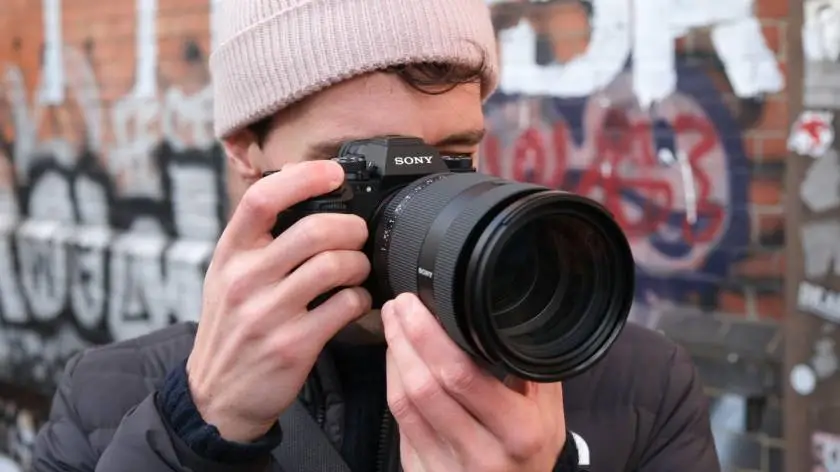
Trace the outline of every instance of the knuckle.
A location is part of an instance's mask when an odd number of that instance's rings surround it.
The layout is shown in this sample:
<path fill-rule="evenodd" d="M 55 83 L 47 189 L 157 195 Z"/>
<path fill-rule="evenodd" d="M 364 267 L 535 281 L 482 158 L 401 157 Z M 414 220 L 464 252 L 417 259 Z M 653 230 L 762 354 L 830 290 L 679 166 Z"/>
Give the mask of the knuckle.
<path fill-rule="evenodd" d="M 225 288 L 225 300 L 227 305 L 233 307 L 240 306 L 247 300 L 252 289 L 253 282 L 248 271 L 235 265 L 231 265 L 223 275 Z"/>
<path fill-rule="evenodd" d="M 543 436 L 539 431 L 532 429 L 526 430 L 522 429 L 512 433 L 505 441 L 507 452 L 513 457 L 519 459 L 525 459 L 533 457 L 540 452 L 543 447 Z"/>
<path fill-rule="evenodd" d="M 443 395 L 443 389 L 431 375 L 418 375 L 408 379 L 407 380 L 405 389 L 408 396 L 414 404 L 423 404 L 434 403 L 437 399 Z"/>
<path fill-rule="evenodd" d="M 322 247 L 324 242 L 328 238 L 330 233 L 326 229 L 326 225 L 323 224 L 323 215 L 309 215 L 301 219 L 297 224 L 297 236 L 304 245 L 317 248 Z"/>
<path fill-rule="evenodd" d="M 350 214 L 335 213 L 323 215 L 330 218 L 329 227 L 334 229 L 330 233 L 331 237 L 335 238 L 336 244 L 340 244 L 342 249 L 360 249 L 367 240 L 368 234 L 367 224 L 364 219 L 354 214 Z M 339 229 L 337 232 L 335 228 Z"/>
<path fill-rule="evenodd" d="M 247 303 L 240 306 L 236 313 L 238 318 L 237 327 L 244 331 L 249 332 L 252 336 L 254 331 L 258 331 L 256 327 L 260 318 L 262 317 L 264 312 L 254 303 Z"/>
<path fill-rule="evenodd" d="M 342 300 L 342 304 L 350 311 L 356 313 L 364 312 L 370 309 L 371 302 L 370 295 L 363 289 L 346 289 L 341 292 Z"/>
<path fill-rule="evenodd" d="M 408 338 L 415 344 L 422 344 L 433 337 L 432 329 L 433 327 L 428 322 L 427 318 L 419 316 L 406 316 L 404 319 L 404 330 Z"/>
<path fill-rule="evenodd" d="M 455 394 L 467 394 L 474 390 L 478 377 L 476 370 L 470 366 L 462 362 L 455 362 L 441 369 L 440 373 L 441 381 L 447 390 Z"/>
<path fill-rule="evenodd" d="M 338 275 L 342 274 L 343 259 L 340 252 L 329 251 L 321 253 L 315 256 L 316 270 L 317 279 L 326 281 L 335 279 Z"/>
<path fill-rule="evenodd" d="M 398 393 L 388 392 L 387 399 L 388 406 L 393 416 L 402 422 L 414 416 L 414 407 L 409 398 L 403 393 Z"/>
<path fill-rule="evenodd" d="M 298 364 L 298 361 L 301 354 L 300 344 L 295 342 L 292 336 L 284 335 L 278 336 L 272 341 L 270 351 L 271 356 L 280 364 L 286 366 Z"/>
<path fill-rule="evenodd" d="M 258 215 L 269 215 L 272 211 L 272 203 L 269 197 L 265 193 L 260 191 L 260 187 L 253 186 L 244 193 L 240 203 L 241 207 L 246 213 Z"/>

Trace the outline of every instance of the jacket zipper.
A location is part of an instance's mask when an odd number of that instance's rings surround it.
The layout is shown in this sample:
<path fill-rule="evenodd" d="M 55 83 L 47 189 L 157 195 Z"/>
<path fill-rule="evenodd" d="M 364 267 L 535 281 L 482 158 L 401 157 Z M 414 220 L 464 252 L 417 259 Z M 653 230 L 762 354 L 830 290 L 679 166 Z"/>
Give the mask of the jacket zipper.
<path fill-rule="evenodd" d="M 386 407 L 383 412 L 381 421 L 376 464 L 375 472 L 389 472 L 390 465 L 393 430 L 393 424 L 394 422 L 389 409 Z"/>
<path fill-rule="evenodd" d="M 318 425 L 322 430 L 325 423 L 325 415 L 326 407 L 323 402 L 318 402 L 318 406 L 316 412 L 315 418 Z"/>

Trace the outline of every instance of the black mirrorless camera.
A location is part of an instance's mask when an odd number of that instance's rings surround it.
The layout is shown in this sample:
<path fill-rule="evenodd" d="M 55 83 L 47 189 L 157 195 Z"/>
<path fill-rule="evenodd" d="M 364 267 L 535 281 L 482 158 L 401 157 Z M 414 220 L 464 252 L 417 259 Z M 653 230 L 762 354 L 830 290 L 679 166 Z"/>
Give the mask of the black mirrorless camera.
<path fill-rule="evenodd" d="M 300 203 L 279 215 L 273 233 L 275 237 L 306 215 L 325 212 L 354 213 L 369 222 L 369 238 L 365 249 L 373 268 L 365 286 L 372 293 L 375 309 L 402 292 L 414 292 L 439 320 L 450 337 L 469 354 L 510 374 L 542 383 L 567 379 L 588 369 L 605 355 L 626 323 L 634 293 L 634 261 L 626 236 L 604 207 L 585 197 L 532 184 L 511 181 L 476 172 L 469 156 L 444 156 L 417 137 L 387 136 L 344 143 L 334 160 L 342 165 L 346 175 L 345 182 L 337 191 Z"/>

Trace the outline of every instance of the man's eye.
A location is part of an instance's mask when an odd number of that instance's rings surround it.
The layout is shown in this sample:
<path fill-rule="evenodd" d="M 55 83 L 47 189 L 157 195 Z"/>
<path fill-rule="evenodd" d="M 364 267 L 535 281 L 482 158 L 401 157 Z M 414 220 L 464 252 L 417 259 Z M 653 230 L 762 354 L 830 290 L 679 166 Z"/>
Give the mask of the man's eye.
<path fill-rule="evenodd" d="M 460 157 L 474 159 L 475 155 L 475 151 L 471 152 L 457 151 L 445 151 L 445 150 L 440 152 L 441 156 Z"/>

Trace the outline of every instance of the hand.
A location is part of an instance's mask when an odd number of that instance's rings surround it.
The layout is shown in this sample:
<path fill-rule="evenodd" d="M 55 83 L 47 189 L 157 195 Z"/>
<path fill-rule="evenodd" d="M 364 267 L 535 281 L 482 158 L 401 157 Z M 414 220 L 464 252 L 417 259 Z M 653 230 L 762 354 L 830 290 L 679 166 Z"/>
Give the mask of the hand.
<path fill-rule="evenodd" d="M 415 295 L 402 294 L 382 307 L 382 317 L 388 346 L 387 361 L 388 404 L 399 426 L 402 464 L 405 472 L 551 472 L 565 443 L 566 433 L 561 384 L 542 384 L 514 380 L 504 383 L 480 369 L 446 334 L 437 321 Z"/>
<path fill-rule="evenodd" d="M 344 178 L 342 168 L 333 161 L 317 161 L 291 165 L 254 183 L 244 195 L 218 243 L 205 279 L 203 309 L 194 346 L 187 364 L 191 393 L 204 421 L 217 427 L 224 438 L 231 441 L 249 442 L 265 434 L 295 399 L 326 342 L 342 328 L 371 309 L 370 294 L 357 286 L 365 280 L 370 270 L 368 259 L 360 250 L 368 237 L 366 223 L 357 216 L 341 214 L 320 214 L 304 217 L 274 240 L 270 234 L 278 213 L 303 200 L 330 192 L 338 187 Z M 345 288 L 310 312 L 306 306 L 319 295 L 342 285 L 353 288 Z"/>

